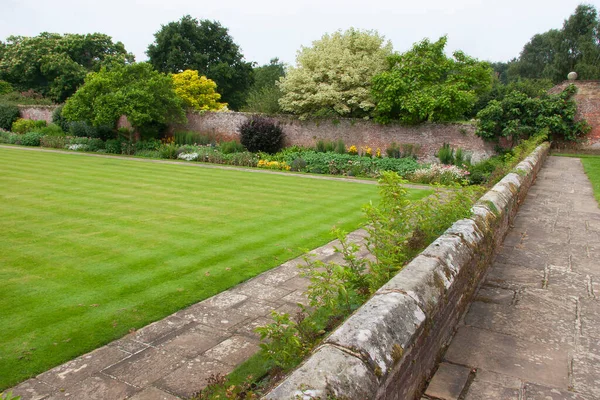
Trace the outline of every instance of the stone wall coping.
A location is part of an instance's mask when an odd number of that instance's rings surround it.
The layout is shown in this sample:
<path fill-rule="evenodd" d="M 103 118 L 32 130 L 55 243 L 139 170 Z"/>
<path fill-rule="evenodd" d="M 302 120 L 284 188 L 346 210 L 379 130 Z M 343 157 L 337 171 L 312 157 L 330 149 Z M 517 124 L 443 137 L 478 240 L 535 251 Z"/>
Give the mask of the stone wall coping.
<path fill-rule="evenodd" d="M 295 399 L 334 398 L 363 399 L 383 398 L 402 399 L 415 398 L 430 375 L 442 348 L 452 336 L 453 329 L 482 278 L 505 234 L 512 218 L 548 154 L 550 143 L 543 143 L 479 200 L 472 208 L 472 216 L 456 222 L 378 291 L 326 339 L 311 356 L 282 382 L 265 395 L 265 399 Z M 422 372 L 410 372 L 417 369 Z"/>

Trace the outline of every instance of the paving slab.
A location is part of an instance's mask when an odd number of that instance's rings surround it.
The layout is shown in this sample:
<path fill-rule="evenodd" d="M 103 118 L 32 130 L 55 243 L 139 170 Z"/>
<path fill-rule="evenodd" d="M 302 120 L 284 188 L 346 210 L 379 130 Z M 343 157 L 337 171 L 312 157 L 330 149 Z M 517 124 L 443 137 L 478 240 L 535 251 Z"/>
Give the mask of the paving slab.
<path fill-rule="evenodd" d="M 439 366 L 425 393 L 428 396 L 445 400 L 458 400 L 467 382 L 471 372 L 469 368 L 464 367 L 447 363 L 442 363 Z"/>

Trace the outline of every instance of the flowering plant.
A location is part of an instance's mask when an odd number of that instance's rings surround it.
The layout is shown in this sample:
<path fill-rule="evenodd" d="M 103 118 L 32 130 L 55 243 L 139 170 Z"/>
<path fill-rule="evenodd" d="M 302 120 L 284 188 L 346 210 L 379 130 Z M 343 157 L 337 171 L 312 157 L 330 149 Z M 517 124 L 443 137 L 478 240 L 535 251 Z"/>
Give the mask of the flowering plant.
<path fill-rule="evenodd" d="M 466 180 L 469 174 L 468 170 L 452 165 L 433 164 L 428 167 L 415 170 L 410 177 L 410 181 L 421 183 L 435 183 L 444 184 L 461 183 Z"/>
<path fill-rule="evenodd" d="M 179 154 L 177 158 L 180 159 L 182 159 L 188 161 L 194 161 L 198 160 L 199 154 L 195 152 L 191 152 L 193 153 L 183 153 Z"/>
<path fill-rule="evenodd" d="M 282 170 L 289 171 L 291 168 L 286 162 L 270 161 L 263 159 L 262 159 L 258 161 L 257 167 L 262 168 L 278 170 Z"/>

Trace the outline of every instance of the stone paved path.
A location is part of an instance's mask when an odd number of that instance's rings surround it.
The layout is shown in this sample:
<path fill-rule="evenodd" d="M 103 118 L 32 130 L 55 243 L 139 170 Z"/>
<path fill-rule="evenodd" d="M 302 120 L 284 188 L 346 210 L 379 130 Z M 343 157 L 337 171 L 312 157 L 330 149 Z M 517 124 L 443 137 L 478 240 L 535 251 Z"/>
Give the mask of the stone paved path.
<path fill-rule="evenodd" d="M 283 264 L 233 288 L 173 314 L 162 320 L 149 325 L 125 337 L 30 379 L 12 389 L 14 395 L 22 395 L 22 400 L 61 399 L 86 400 L 117 400 L 129 398 L 133 400 L 170 400 L 189 397 L 204 387 L 209 376 L 216 373 L 227 374 L 259 350 L 259 337 L 252 329 L 271 322 L 269 315 L 272 310 L 294 314 L 298 309 L 298 303 L 306 303 L 304 292 L 308 285 L 307 279 L 300 277 L 298 265 L 305 262 L 300 257 Z M 341 262 L 341 256 L 334 252 L 334 246 L 339 246 L 338 240 L 311 251 L 315 258 L 327 262 L 332 261 Z M 349 234 L 349 241 L 363 245 L 366 233 L 363 229 Z M 363 248 L 357 255 L 366 257 L 368 252 Z"/>
<path fill-rule="evenodd" d="M 549 157 L 516 217 L 514 224 L 484 282 L 464 318 L 425 394 L 424 399 L 445 399 L 483 400 L 492 399 L 539 400 L 585 400 L 600 399 L 600 210 L 594 199 L 591 186 L 578 158 Z"/>

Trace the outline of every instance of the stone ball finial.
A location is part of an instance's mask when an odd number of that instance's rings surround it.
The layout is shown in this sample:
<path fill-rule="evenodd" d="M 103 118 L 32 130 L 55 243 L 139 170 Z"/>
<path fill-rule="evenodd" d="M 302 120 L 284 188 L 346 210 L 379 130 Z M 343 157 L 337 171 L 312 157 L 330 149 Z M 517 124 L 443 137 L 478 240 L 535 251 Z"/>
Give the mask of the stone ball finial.
<path fill-rule="evenodd" d="M 573 81 L 577 79 L 578 75 L 576 72 L 570 72 L 567 77 L 569 79 L 567 80 Z"/>

